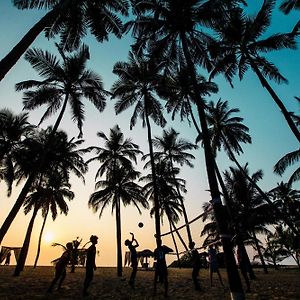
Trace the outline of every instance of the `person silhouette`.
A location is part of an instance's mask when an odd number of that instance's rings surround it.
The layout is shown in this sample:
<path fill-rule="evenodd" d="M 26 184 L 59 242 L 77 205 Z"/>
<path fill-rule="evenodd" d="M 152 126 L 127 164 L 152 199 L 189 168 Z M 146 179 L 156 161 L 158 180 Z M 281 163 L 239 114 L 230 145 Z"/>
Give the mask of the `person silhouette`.
<path fill-rule="evenodd" d="M 156 290 L 157 282 L 158 278 L 160 283 L 164 283 L 164 289 L 165 287 L 164 296 L 167 297 L 168 295 L 168 277 L 167 266 L 165 256 L 168 252 L 169 253 L 174 251 L 170 248 L 164 245 L 162 245 L 162 242 L 160 238 L 157 238 L 157 247 L 154 251 L 154 258 L 156 261 L 155 269 L 154 284 L 154 295 L 156 294 Z"/>
<path fill-rule="evenodd" d="M 193 241 L 189 243 L 189 247 L 191 251 L 192 261 L 193 266 L 192 277 L 194 283 L 195 289 L 196 290 L 200 291 L 201 290 L 200 285 L 198 278 L 201 265 L 200 257 L 198 252 L 197 249 L 194 248 L 195 244 Z"/>
<path fill-rule="evenodd" d="M 216 272 L 217 273 L 221 284 L 224 289 L 224 286 L 221 275 L 219 271 L 217 257 L 217 252 L 213 245 L 209 245 L 208 253 L 209 257 L 209 264 L 210 280 L 210 284 L 211 288 L 213 286 L 212 281 L 212 277 L 214 272 Z"/>
<path fill-rule="evenodd" d="M 10 249 L 6 256 L 5 263 L 5 265 L 10 265 L 11 251 Z"/>
<path fill-rule="evenodd" d="M 139 245 L 136 239 L 134 238 L 134 234 L 130 232 L 130 233 L 132 236 L 132 237 L 131 241 L 127 239 L 125 240 L 125 244 L 128 248 L 130 251 L 130 256 L 132 271 L 129 282 L 129 285 L 134 289 L 136 273 L 137 273 L 138 261 L 137 257 L 137 253 L 136 249 Z M 134 243 L 136 244 L 133 244 Z"/>
<path fill-rule="evenodd" d="M 248 265 L 246 259 L 246 255 L 244 247 L 243 249 L 240 242 L 237 245 L 237 259 L 240 270 L 242 275 L 243 275 L 247 288 L 246 292 L 249 293 L 250 291 L 250 283 L 248 275 Z"/>
<path fill-rule="evenodd" d="M 70 242 L 69 241 L 66 245 L 66 249 L 58 260 L 55 266 L 55 276 L 50 286 L 47 291 L 47 292 L 51 293 L 55 284 L 59 279 L 58 287 L 57 289 L 59 290 L 66 276 L 66 268 L 70 260 L 72 249 L 73 251 L 73 244 Z"/>
<path fill-rule="evenodd" d="M 87 289 L 92 281 L 94 273 L 94 270 L 96 270 L 95 258 L 96 256 L 96 246 L 95 246 L 98 242 L 98 237 L 94 235 L 93 234 L 90 238 L 90 242 L 93 244 L 88 248 L 86 258 L 86 274 L 84 284 L 83 295 L 86 296 L 88 295 Z"/>

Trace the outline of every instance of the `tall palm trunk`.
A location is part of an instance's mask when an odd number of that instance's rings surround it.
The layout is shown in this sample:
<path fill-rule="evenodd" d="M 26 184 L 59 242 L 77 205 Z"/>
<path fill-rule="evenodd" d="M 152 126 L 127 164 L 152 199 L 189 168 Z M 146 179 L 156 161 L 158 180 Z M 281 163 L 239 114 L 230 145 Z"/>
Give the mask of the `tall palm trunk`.
<path fill-rule="evenodd" d="M 253 229 L 252 233 L 253 237 L 257 250 L 259 256 L 261 261 L 262 267 L 263 265 L 264 273 L 267 274 L 268 274 L 268 270 L 264 260 L 263 255 L 261 251 L 259 243 L 255 233 Z"/>
<path fill-rule="evenodd" d="M 26 51 L 43 30 L 60 14 L 63 8 L 67 6 L 70 0 L 63 0 L 62 3 L 56 6 L 37 22 L 25 35 L 17 44 L 0 62 L 0 82 L 4 78 L 9 71 Z"/>
<path fill-rule="evenodd" d="M 158 193 L 157 180 L 155 168 L 154 155 L 152 140 L 151 128 L 149 119 L 148 110 L 147 97 L 146 95 L 144 96 L 145 100 L 145 115 L 147 130 L 150 157 L 153 186 L 154 205 L 155 221 L 155 225 L 156 237 L 159 238 L 161 234 L 160 221 L 160 214 L 159 210 L 160 206 L 159 202 Z"/>
<path fill-rule="evenodd" d="M 241 299 L 245 298 L 241 281 L 233 253 L 233 247 L 227 221 L 224 214 L 219 192 L 217 180 L 215 172 L 215 167 L 214 158 L 211 147 L 203 100 L 202 100 L 198 91 L 199 89 L 196 77 L 196 71 L 189 52 L 185 35 L 183 33 L 181 36 L 183 53 L 185 57 L 195 93 L 195 98 L 197 105 L 200 121 L 203 137 L 204 149 L 208 181 L 212 200 L 211 200 L 223 247 L 225 261 L 229 282 L 230 290 L 232 298 L 238 297 Z"/>
<path fill-rule="evenodd" d="M 283 114 L 285 119 L 288 124 L 288 125 L 295 136 L 298 140 L 300 143 L 300 133 L 297 127 L 293 121 L 290 114 L 283 103 L 272 88 L 260 71 L 253 60 L 250 55 L 247 55 L 248 60 L 249 59 L 251 66 L 258 77 L 263 87 L 266 88 L 276 104 L 279 108 Z"/>
<path fill-rule="evenodd" d="M 180 260 L 179 253 L 176 241 L 174 235 L 173 231 L 172 233 L 172 228 L 170 220 L 169 221 L 169 226 L 171 233 L 172 238 L 176 253 L 178 264 L 179 268 L 181 268 L 181 264 Z"/>
<path fill-rule="evenodd" d="M 23 244 L 18 261 L 17 260 L 17 265 L 15 269 L 14 276 L 19 276 L 21 271 L 23 271 L 27 256 L 30 243 L 31 236 L 35 219 L 38 211 L 39 210 L 39 206 L 36 204 L 34 208 L 33 214 L 30 221 L 27 229 L 25 238 Z"/>
<path fill-rule="evenodd" d="M 272 201 L 269 198 L 261 189 L 251 177 L 245 172 L 243 167 L 240 165 L 231 149 L 230 148 L 224 136 L 222 136 L 223 141 L 230 154 L 230 157 L 235 163 L 244 176 L 249 180 L 260 194 L 262 197 L 270 206 L 276 213 L 285 223 L 292 231 L 297 237 L 300 237 L 299 231 L 298 231 L 294 225 L 289 219 L 289 217 L 276 207 Z"/>
<path fill-rule="evenodd" d="M 36 256 L 33 268 L 36 268 L 40 253 L 41 247 L 41 243 L 42 237 L 46 222 L 49 212 L 49 208 L 48 206 L 46 213 L 44 217 L 43 222 L 39 236 L 38 243 L 37 253 Z"/>
<path fill-rule="evenodd" d="M 184 240 L 178 231 L 179 230 L 176 230 L 176 226 L 173 221 L 169 221 L 171 222 L 172 229 L 175 230 L 175 232 L 177 235 L 179 239 L 184 247 L 186 251 L 190 251 L 189 250 Z"/>
<path fill-rule="evenodd" d="M 41 155 L 39 163 L 33 166 L 32 170 L 23 187 L 16 201 L 5 220 L 0 229 L 0 244 L 15 218 L 23 204 L 26 197 L 39 171 L 42 167 L 45 161 L 48 147 L 52 141 L 53 137 L 57 130 L 64 114 L 67 105 L 68 99 L 68 94 L 66 94 L 64 102 L 61 111 L 51 132 L 48 139 L 47 143 L 43 152 Z"/>
<path fill-rule="evenodd" d="M 121 218 L 120 205 L 120 201 L 119 197 L 116 196 L 116 200 L 115 198 L 116 204 L 116 229 L 117 247 L 117 276 L 121 277 L 122 275 L 122 256 L 121 237 Z"/>
<path fill-rule="evenodd" d="M 184 218 L 186 226 L 187 234 L 189 242 L 190 244 L 193 241 L 190 228 L 189 222 L 187 214 L 184 203 L 183 198 L 181 195 L 178 184 L 176 181 L 174 173 L 172 173 L 173 175 L 173 179 L 176 187 L 177 193 L 179 197 L 180 204 Z M 171 163 L 171 168 L 174 169 L 173 164 L 172 158 L 170 161 Z"/>

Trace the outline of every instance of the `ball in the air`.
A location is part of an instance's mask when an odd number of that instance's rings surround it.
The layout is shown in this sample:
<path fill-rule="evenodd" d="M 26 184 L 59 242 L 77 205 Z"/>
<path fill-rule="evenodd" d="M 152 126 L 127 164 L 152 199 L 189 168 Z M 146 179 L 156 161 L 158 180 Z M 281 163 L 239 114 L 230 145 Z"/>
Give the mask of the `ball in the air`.
<path fill-rule="evenodd" d="M 145 225 L 141 222 L 139 222 L 138 225 L 139 228 L 141 228 Z"/>

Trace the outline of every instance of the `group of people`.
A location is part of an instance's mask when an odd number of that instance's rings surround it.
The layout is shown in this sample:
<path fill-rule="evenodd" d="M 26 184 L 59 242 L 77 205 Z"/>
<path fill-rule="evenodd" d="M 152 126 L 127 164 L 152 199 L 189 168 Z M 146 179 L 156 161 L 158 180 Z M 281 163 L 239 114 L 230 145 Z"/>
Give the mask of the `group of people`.
<path fill-rule="evenodd" d="M 60 289 L 64 280 L 66 276 L 66 268 L 68 264 L 71 260 L 71 255 L 73 248 L 73 243 L 69 242 L 66 245 L 66 249 L 57 262 L 55 266 L 55 276 L 50 285 L 48 289 L 48 293 L 52 293 L 54 286 L 58 281 L 58 285 L 57 289 Z M 84 296 L 88 295 L 88 288 L 93 278 L 94 272 L 96 269 L 95 259 L 96 255 L 96 246 L 95 246 L 98 242 L 98 238 L 95 234 L 90 237 L 91 246 L 87 249 L 86 256 L 86 274 L 83 286 L 83 294 Z"/>
<path fill-rule="evenodd" d="M 173 252 L 172 249 L 162 244 L 162 240 L 156 237 L 157 247 L 154 251 L 155 268 L 154 283 L 154 296 L 156 293 L 157 283 L 164 283 L 164 295 L 168 297 L 168 273 L 166 259 L 166 254 Z M 87 249 L 86 256 L 86 274 L 83 286 L 83 294 L 84 296 L 88 295 L 88 288 L 93 278 L 94 272 L 96 269 L 95 259 L 96 255 L 96 245 L 98 241 L 98 237 L 93 234 L 90 238 L 91 246 Z M 50 294 L 58 281 L 58 288 L 59 290 L 66 276 L 66 268 L 71 258 L 71 254 L 73 249 L 73 245 L 71 242 L 66 244 L 66 250 L 59 259 L 55 267 L 55 276 L 48 290 Z M 140 245 L 135 238 L 133 233 L 131 233 L 131 240 L 127 239 L 124 241 L 130 252 L 132 272 L 128 283 L 134 290 L 135 286 L 135 281 L 138 265 L 138 256 L 136 248 Z M 201 291 L 199 279 L 199 274 L 201 266 L 201 260 L 198 251 L 195 247 L 195 243 L 191 242 L 189 246 L 193 268 L 192 273 L 192 279 L 196 290 Z M 213 273 L 217 273 L 222 286 L 224 289 L 224 285 L 218 266 L 217 251 L 213 245 L 210 245 L 208 251 L 208 257 L 210 277 L 210 285 L 213 286 Z M 241 272 L 245 279 L 247 287 L 247 291 L 250 291 L 250 285 L 247 273 L 246 265 L 243 258 L 243 253 L 238 246 L 237 254 L 238 262 Z"/>

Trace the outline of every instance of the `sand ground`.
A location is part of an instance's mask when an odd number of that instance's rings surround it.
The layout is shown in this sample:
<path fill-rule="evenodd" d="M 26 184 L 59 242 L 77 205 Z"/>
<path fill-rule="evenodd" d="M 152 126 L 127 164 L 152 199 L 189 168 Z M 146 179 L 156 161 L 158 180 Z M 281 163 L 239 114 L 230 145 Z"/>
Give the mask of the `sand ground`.
<path fill-rule="evenodd" d="M 81 293 L 85 274 L 84 268 L 77 268 L 75 273 L 72 274 L 68 272 L 63 287 L 60 291 L 54 290 L 53 294 L 47 294 L 46 291 L 53 277 L 54 271 L 54 267 L 39 267 L 35 269 L 31 267 L 26 267 L 20 277 L 12 277 L 14 266 L 0 266 L 0 299 L 82 299 Z M 90 287 L 89 294 L 85 299 L 118 299 L 123 300 L 136 299 L 166 299 L 163 295 L 163 286 L 158 284 L 157 295 L 153 297 L 153 271 L 137 271 L 136 287 L 133 291 L 128 284 L 131 268 L 124 268 L 123 278 L 116 277 L 116 268 L 108 268 L 100 267 L 96 270 L 93 282 Z M 246 299 L 257 299 L 264 300 L 275 299 L 279 300 L 288 299 L 300 299 L 300 272 L 297 270 L 288 270 L 284 269 L 279 271 L 271 270 L 269 275 L 264 275 L 261 270 L 256 270 L 257 279 L 251 282 L 251 293 L 246 293 Z M 191 278 L 191 269 L 169 269 L 169 295 L 168 299 L 182 299 L 186 300 L 193 299 L 230 299 L 229 290 L 223 291 L 216 275 L 214 279 L 214 286 L 210 288 L 209 283 L 208 270 L 200 270 L 200 280 L 203 291 L 199 292 L 194 290 Z M 225 270 L 220 270 L 226 286 L 228 286 L 227 278 Z"/>

